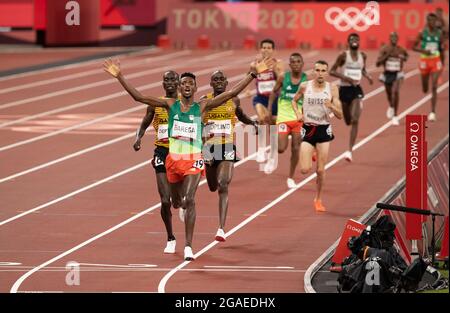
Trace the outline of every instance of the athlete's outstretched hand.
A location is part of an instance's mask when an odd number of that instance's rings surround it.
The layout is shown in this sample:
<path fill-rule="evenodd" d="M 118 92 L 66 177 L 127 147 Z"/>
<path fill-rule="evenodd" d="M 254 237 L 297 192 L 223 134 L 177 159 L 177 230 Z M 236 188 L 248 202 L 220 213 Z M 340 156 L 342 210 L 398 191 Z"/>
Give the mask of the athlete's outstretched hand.
<path fill-rule="evenodd" d="M 297 118 L 298 121 L 303 121 L 303 115 L 300 111 L 297 111 L 296 113 L 295 111 Z M 297 103 L 293 104 L 296 105 L 296 104 Z"/>
<path fill-rule="evenodd" d="M 273 67 L 275 63 L 274 59 L 269 57 L 262 59 L 257 59 L 255 62 L 254 67 L 257 73 L 260 73 Z"/>
<path fill-rule="evenodd" d="M 113 61 L 112 59 L 108 59 L 103 63 L 103 67 L 105 71 L 111 75 L 116 78 L 120 75 L 121 70 L 120 69 L 120 64 L 119 60 Z"/>

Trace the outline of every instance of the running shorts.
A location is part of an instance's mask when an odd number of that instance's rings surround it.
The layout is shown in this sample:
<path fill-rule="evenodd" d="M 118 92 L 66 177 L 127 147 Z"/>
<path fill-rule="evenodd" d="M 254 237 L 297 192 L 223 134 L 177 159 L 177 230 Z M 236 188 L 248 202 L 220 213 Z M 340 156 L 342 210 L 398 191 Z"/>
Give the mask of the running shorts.
<path fill-rule="evenodd" d="M 302 128 L 303 122 L 296 120 L 298 121 L 293 121 L 281 122 L 277 124 L 277 129 L 279 134 L 285 134 L 296 133 L 300 133 Z"/>
<path fill-rule="evenodd" d="M 186 158 L 174 157 L 169 153 L 166 159 L 166 166 L 167 176 L 169 183 L 175 183 L 183 181 L 184 177 L 188 175 L 195 175 L 200 173 L 204 176 L 204 159 L 200 156 L 193 156 L 189 159 Z"/>
<path fill-rule="evenodd" d="M 154 151 L 154 155 L 152 160 L 151 163 L 156 173 L 166 173 L 166 169 L 165 164 L 167 156 L 169 152 L 169 149 L 165 147 L 160 146 L 156 146 L 155 150 Z"/>
<path fill-rule="evenodd" d="M 203 149 L 203 153 L 204 159 L 206 164 L 210 166 L 217 166 L 220 162 L 224 161 L 228 161 L 235 162 L 239 161 L 236 154 L 236 146 L 230 142 L 225 144 L 215 144 L 217 145 L 208 144 L 204 145 Z"/>
<path fill-rule="evenodd" d="M 332 131 L 332 128 L 330 124 L 322 125 L 304 124 L 301 132 L 302 140 L 309 143 L 315 147 L 317 143 L 322 143 L 331 141 L 334 139 L 334 135 Z"/>
<path fill-rule="evenodd" d="M 394 81 L 403 79 L 405 75 L 403 71 L 397 72 L 385 71 L 385 72 L 380 74 L 379 79 L 382 82 L 388 85 L 390 85 L 394 83 Z"/>
<path fill-rule="evenodd" d="M 435 56 L 437 57 L 420 58 L 419 64 L 419 68 L 422 75 L 424 75 L 440 71 L 442 70 L 442 64 L 440 56 Z"/>
<path fill-rule="evenodd" d="M 362 88 L 358 85 L 356 86 L 340 86 L 339 91 L 339 97 L 341 101 L 345 104 L 351 104 L 351 102 L 355 99 L 361 99 L 365 96 L 364 95 Z"/>
<path fill-rule="evenodd" d="M 269 104 L 269 98 L 270 97 L 257 94 L 257 95 L 254 96 L 253 101 L 253 106 L 256 106 L 257 103 L 259 103 L 263 105 L 264 107 L 268 108 Z M 277 114 L 277 109 L 278 97 L 276 97 L 273 104 L 271 114 L 272 112 L 272 116 L 276 116 Z"/>

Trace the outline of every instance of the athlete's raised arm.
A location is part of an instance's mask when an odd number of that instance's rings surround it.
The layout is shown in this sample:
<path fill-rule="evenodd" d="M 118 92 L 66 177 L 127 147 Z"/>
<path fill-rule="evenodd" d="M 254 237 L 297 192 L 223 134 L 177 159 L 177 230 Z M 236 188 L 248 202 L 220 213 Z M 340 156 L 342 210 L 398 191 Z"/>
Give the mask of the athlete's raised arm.
<path fill-rule="evenodd" d="M 282 74 L 278 76 L 277 77 L 276 83 L 271 92 L 269 96 L 268 105 L 268 112 L 271 113 L 272 111 L 273 102 L 274 102 L 276 97 L 276 93 L 281 89 L 283 82 L 284 78 L 284 74 Z"/>
<path fill-rule="evenodd" d="M 363 56 L 363 60 L 364 64 L 362 71 L 362 75 L 368 80 L 371 85 L 373 84 L 373 80 L 371 76 L 367 71 L 366 69 L 366 65 L 367 55 L 363 52 L 361 52 L 362 56 Z"/>
<path fill-rule="evenodd" d="M 127 92 L 131 95 L 134 100 L 153 107 L 163 107 L 169 110 L 170 106 L 176 101 L 173 99 L 162 99 L 155 97 L 146 95 L 142 95 L 138 90 L 128 83 L 124 77 L 121 72 L 119 60 L 113 62 L 112 58 L 104 61 L 103 67 L 105 71 L 118 80 Z"/>
<path fill-rule="evenodd" d="M 137 131 L 136 134 L 135 142 L 133 145 L 133 147 L 135 151 L 139 151 L 141 147 L 141 140 L 144 135 L 146 130 L 150 125 L 154 117 L 155 113 L 155 111 L 153 107 L 149 106 L 147 109 L 146 113 L 142 120 L 140 127 Z"/>
<path fill-rule="evenodd" d="M 303 120 L 303 115 L 301 111 L 301 110 L 298 109 L 298 101 L 303 98 L 304 92 L 305 91 L 307 82 L 302 82 L 304 83 L 301 83 L 298 89 L 291 102 L 292 107 L 296 115 L 298 120 L 301 121 Z"/>

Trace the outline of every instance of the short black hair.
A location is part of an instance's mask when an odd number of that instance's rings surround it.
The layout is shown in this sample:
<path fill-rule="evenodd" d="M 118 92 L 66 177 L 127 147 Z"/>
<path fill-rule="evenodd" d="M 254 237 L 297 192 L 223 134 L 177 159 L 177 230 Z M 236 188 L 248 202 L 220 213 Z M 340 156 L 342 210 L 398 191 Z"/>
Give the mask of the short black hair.
<path fill-rule="evenodd" d="M 272 48 L 275 48 L 275 44 L 273 40 L 269 38 L 265 38 L 267 39 L 263 39 L 260 43 L 260 47 L 262 47 L 264 43 L 268 43 L 272 45 Z"/>
<path fill-rule="evenodd" d="M 166 71 L 163 75 L 163 77 L 164 77 L 170 73 L 173 73 L 177 79 L 179 79 L 179 75 L 176 71 L 172 70 L 170 70 Z"/>
<path fill-rule="evenodd" d="M 349 40 L 350 38 L 354 36 L 360 38 L 359 34 L 357 33 L 351 33 L 349 34 L 347 39 Z"/>
<path fill-rule="evenodd" d="M 196 80 L 196 76 L 193 73 L 189 72 L 185 72 L 181 74 L 180 79 L 180 80 L 185 77 L 189 77 L 193 79 L 194 79 L 194 81 Z"/>
<path fill-rule="evenodd" d="M 315 64 L 319 64 L 326 65 L 328 68 L 328 63 L 325 61 L 323 60 L 319 60 L 315 62 Z"/>
<path fill-rule="evenodd" d="M 297 52 L 295 52 L 291 54 L 290 57 L 290 58 L 293 57 L 300 57 L 303 61 L 303 58 L 301 54 Z"/>

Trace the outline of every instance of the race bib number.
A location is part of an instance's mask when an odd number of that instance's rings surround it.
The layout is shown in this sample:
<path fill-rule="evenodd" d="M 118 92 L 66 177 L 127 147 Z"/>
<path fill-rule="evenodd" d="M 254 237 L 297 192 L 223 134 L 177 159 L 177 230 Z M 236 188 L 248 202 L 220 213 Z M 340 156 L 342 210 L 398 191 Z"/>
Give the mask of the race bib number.
<path fill-rule="evenodd" d="M 167 124 L 166 124 L 159 125 L 157 137 L 159 141 L 168 141 L 168 126 Z"/>
<path fill-rule="evenodd" d="M 400 71 L 401 69 L 401 63 L 400 59 L 390 57 L 392 58 L 388 58 L 387 62 L 386 60 L 385 68 L 387 71 L 396 72 Z"/>
<path fill-rule="evenodd" d="M 202 170 L 204 169 L 204 160 L 202 159 L 195 161 L 192 167 L 195 168 Z"/>
<path fill-rule="evenodd" d="M 260 94 L 266 94 L 271 92 L 276 83 L 275 79 L 271 81 L 258 81 L 257 86 L 259 95 Z"/>
<path fill-rule="evenodd" d="M 438 43 L 434 42 L 427 42 L 425 47 L 425 51 L 426 50 L 433 54 L 437 52 L 439 47 L 438 48 Z"/>
<path fill-rule="evenodd" d="M 224 154 L 224 159 L 228 161 L 234 161 L 235 159 L 235 151 L 233 150 L 229 151 L 225 151 Z"/>
<path fill-rule="evenodd" d="M 346 68 L 344 74 L 347 77 L 357 81 L 360 81 L 362 77 L 362 70 L 360 69 L 354 69 Z"/>
<path fill-rule="evenodd" d="M 164 166 L 164 161 L 157 155 L 155 155 L 153 159 L 154 167 L 163 166 Z"/>
<path fill-rule="evenodd" d="M 172 133 L 172 137 L 179 138 L 196 139 L 198 130 L 197 129 L 197 124 L 191 123 L 187 123 L 175 120 L 173 126 Z"/>
<path fill-rule="evenodd" d="M 209 132 L 210 136 L 218 136 L 231 135 L 232 131 L 232 127 L 231 120 L 210 120 L 208 121 L 213 123 L 209 126 Z"/>
<path fill-rule="evenodd" d="M 301 132 L 301 138 L 304 139 L 306 134 L 306 129 L 302 127 Z"/>

